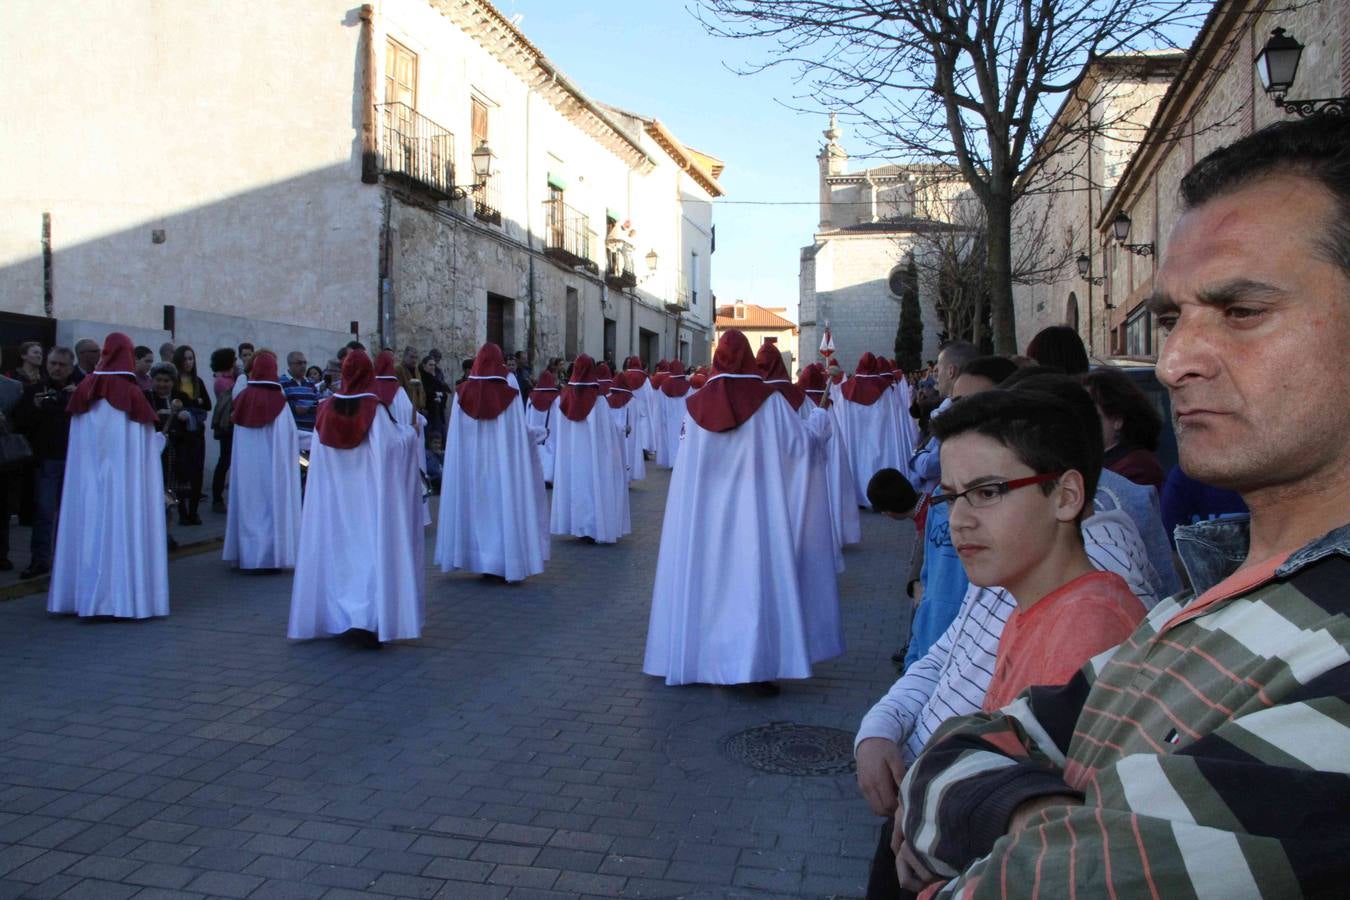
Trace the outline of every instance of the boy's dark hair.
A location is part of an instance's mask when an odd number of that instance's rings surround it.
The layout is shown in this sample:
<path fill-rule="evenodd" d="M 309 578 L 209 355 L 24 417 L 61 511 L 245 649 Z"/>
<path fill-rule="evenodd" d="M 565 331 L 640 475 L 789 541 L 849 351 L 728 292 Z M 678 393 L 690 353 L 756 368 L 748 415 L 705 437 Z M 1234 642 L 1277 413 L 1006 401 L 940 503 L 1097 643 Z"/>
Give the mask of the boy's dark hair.
<path fill-rule="evenodd" d="M 999 386 L 1006 389 L 1019 385 L 1027 379 L 1040 376 L 1053 376 L 1057 378 L 1068 378 L 1060 369 L 1042 365 L 1036 364 L 1027 366 L 1021 366 L 1001 382 Z"/>
<path fill-rule="evenodd" d="M 918 493 L 907 479 L 895 468 L 885 468 L 875 473 L 870 479 L 866 489 L 867 498 L 874 511 L 904 514 L 913 511 L 919 502 Z"/>
<path fill-rule="evenodd" d="M 138 360 L 144 356 L 149 355 L 153 355 L 154 351 L 150 348 L 142 345 L 138 345 L 134 347 L 133 354 L 133 359 Z"/>
<path fill-rule="evenodd" d="M 1091 452 L 1100 458 L 1103 453 L 1103 443 L 1101 423 L 1094 401 L 1078 380 L 1069 376 L 1043 369 L 1039 372 L 1024 368 L 1002 385 L 1004 389 L 1019 391 L 1035 391 L 1052 396 L 1069 406 L 1076 416 L 1091 446 Z M 1030 375 L 1023 376 L 1022 372 L 1033 371 Z"/>
<path fill-rule="evenodd" d="M 236 363 L 236 354 L 234 350 L 227 347 L 214 350 L 210 357 L 210 370 L 214 373 L 231 371 Z"/>
<path fill-rule="evenodd" d="M 1017 369 L 1017 365 L 1010 359 L 1003 356 L 991 355 L 977 357 L 964 364 L 959 371 L 959 375 L 969 375 L 989 379 L 997 387 Z"/>
<path fill-rule="evenodd" d="M 253 343 L 249 342 L 241 342 L 237 347 L 237 351 L 239 355 L 242 355 L 243 351 L 247 350 L 252 351 L 256 349 Z"/>
<path fill-rule="evenodd" d="M 1350 276 L 1350 117 L 1318 116 L 1277 122 L 1212 152 L 1193 166 L 1180 182 L 1180 194 L 1186 209 L 1192 209 L 1225 194 L 1238 190 L 1262 178 L 1278 174 L 1304 177 L 1320 183 L 1334 198 L 1337 212 L 1318 242 L 1325 256 Z"/>
<path fill-rule="evenodd" d="M 1090 514 L 1102 464 L 1100 428 L 1094 443 L 1079 416 L 1067 403 L 1045 392 L 1021 389 L 1015 390 L 997 389 L 980 393 L 960 400 L 931 422 L 932 433 L 943 443 L 962 434 L 973 433 L 987 437 L 1005 446 L 1022 462 L 1038 474 L 1075 469 L 1083 477 L 1085 494 L 1078 521 Z M 1041 485 L 1043 493 L 1050 494 L 1052 484 Z"/>
<path fill-rule="evenodd" d="M 1026 349 L 1026 354 L 1041 365 L 1054 367 L 1068 375 L 1081 375 L 1089 370 L 1089 360 L 1083 341 L 1075 329 L 1062 325 L 1046 327 L 1032 338 Z"/>
<path fill-rule="evenodd" d="M 1122 418 L 1122 443 L 1156 452 L 1163 423 L 1161 416 L 1138 385 L 1121 371 L 1111 368 L 1101 368 L 1089 372 L 1083 379 L 1083 385 L 1096 404 L 1105 415 Z"/>

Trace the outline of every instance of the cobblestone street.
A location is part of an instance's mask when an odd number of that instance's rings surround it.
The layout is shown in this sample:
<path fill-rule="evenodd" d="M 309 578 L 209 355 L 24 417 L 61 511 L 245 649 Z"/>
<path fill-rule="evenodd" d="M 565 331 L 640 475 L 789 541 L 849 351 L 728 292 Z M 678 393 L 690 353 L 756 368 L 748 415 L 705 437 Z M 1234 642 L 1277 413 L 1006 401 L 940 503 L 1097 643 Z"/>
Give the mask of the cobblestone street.
<path fill-rule="evenodd" d="M 214 551 L 170 562 L 173 614 L 166 620 L 122 622 L 48 618 L 39 594 L 0 604 L 0 897 L 320 897 L 379 896 L 464 898 L 861 896 L 877 826 L 848 773 L 820 776 L 770 775 L 733 760 L 722 747 L 724 737 L 752 726 L 788 722 L 853 731 L 862 714 L 896 676 L 889 656 L 900 644 L 902 591 L 913 527 L 864 513 L 864 545 L 849 551 L 841 588 L 849 651 L 772 699 L 706 686 L 672 688 L 640 672 L 668 473 L 655 469 L 632 490 L 634 533 L 613 548 L 555 539 L 547 573 L 515 587 L 461 574 L 429 574 L 424 639 L 373 651 L 342 641 L 287 642 L 290 576 L 232 574 Z"/>

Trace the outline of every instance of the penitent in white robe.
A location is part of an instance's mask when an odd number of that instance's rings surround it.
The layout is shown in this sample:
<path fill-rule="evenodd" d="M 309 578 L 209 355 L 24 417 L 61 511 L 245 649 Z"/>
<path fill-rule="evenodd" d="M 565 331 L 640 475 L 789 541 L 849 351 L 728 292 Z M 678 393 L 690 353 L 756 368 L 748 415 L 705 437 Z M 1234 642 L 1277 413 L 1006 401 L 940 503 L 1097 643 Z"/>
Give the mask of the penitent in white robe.
<path fill-rule="evenodd" d="M 151 426 L 134 421 L 104 400 L 96 400 L 88 412 L 71 418 L 67 462 L 47 608 L 51 613 L 138 618 L 169 615 L 165 500 L 161 455 L 165 439 Z"/>
<path fill-rule="evenodd" d="M 817 411 L 805 424 L 782 396 L 773 395 L 737 429 L 715 434 L 689 420 L 680 462 L 672 475 L 662 531 L 643 670 L 672 684 L 697 683 L 734 684 L 810 676 L 812 664 L 842 654 L 844 644 L 835 570 L 835 546 L 829 523 L 824 444 L 832 427 L 828 414 Z"/>
<path fill-rule="evenodd" d="M 638 404 L 640 408 L 640 413 L 637 417 L 637 439 L 641 448 L 654 453 L 656 449 L 655 436 L 655 425 L 657 420 L 654 418 L 655 396 L 658 392 L 651 385 L 650 378 L 644 378 L 642 385 L 632 392 L 634 396 L 630 404 Z"/>
<path fill-rule="evenodd" d="M 900 380 L 887 389 L 886 394 L 895 406 L 895 416 L 899 432 L 899 444 L 903 459 L 907 462 L 913 455 L 919 435 L 918 425 L 909 412 L 911 401 L 911 393 L 907 382 Z"/>
<path fill-rule="evenodd" d="M 532 443 L 540 464 L 543 480 L 547 483 L 552 484 L 555 465 L 557 437 L 557 423 L 562 414 L 559 407 L 561 397 L 555 392 L 553 399 L 547 410 L 541 412 L 531 403 L 525 404 L 525 424 L 531 432 L 543 435 L 542 439 L 534 439 Z"/>
<path fill-rule="evenodd" d="M 874 403 L 868 405 L 851 402 L 839 391 L 832 394 L 834 402 L 831 407 L 837 428 L 842 434 L 854 483 L 855 502 L 859 507 L 872 508 L 866 496 L 866 488 L 873 475 L 885 468 L 894 468 L 904 473 L 909 457 L 903 451 L 900 424 L 897 420 L 895 404 L 885 391 Z"/>
<path fill-rule="evenodd" d="M 513 583 L 542 572 L 549 557 L 548 508 L 543 474 L 526 426 L 522 405 L 515 400 L 495 419 L 479 420 L 465 414 L 453 397 L 447 433 L 438 526 L 434 559 L 444 573 L 455 569 L 497 575 Z"/>
<path fill-rule="evenodd" d="M 645 420 L 644 406 L 635 397 L 622 407 L 610 409 L 615 425 L 623 439 L 624 462 L 628 481 L 645 480 L 645 460 L 640 439 L 641 422 Z"/>
<path fill-rule="evenodd" d="M 236 425 L 230 469 L 228 512 L 222 559 L 227 562 L 236 562 L 241 569 L 294 568 L 300 533 L 301 494 L 299 470 L 299 443 L 298 430 L 288 408 L 284 408 L 271 423 L 259 428 Z"/>
<path fill-rule="evenodd" d="M 831 513 L 832 531 L 838 548 L 861 543 L 860 521 L 852 473 L 841 429 L 832 427 L 826 446 L 826 469 L 827 491 Z M 803 410 L 818 408 L 808 395 L 802 406 Z M 843 557 L 841 552 L 838 558 L 838 570 L 843 572 Z"/>
<path fill-rule="evenodd" d="M 656 397 L 660 417 L 656 426 L 657 434 L 656 465 L 673 469 L 679 453 L 681 444 L 681 434 L 687 407 L 689 392 L 679 397 L 669 397 L 658 390 Z"/>
<path fill-rule="evenodd" d="M 383 406 L 378 408 L 366 439 L 354 449 L 337 449 L 323 444 L 315 434 L 303 507 L 299 551 L 293 582 L 288 637 L 298 639 L 335 635 L 354 629 L 370 630 L 382 641 L 419 638 L 424 617 L 424 572 L 425 538 L 422 524 L 421 483 L 416 463 L 421 441 L 411 428 L 394 422 Z"/>
<path fill-rule="evenodd" d="M 630 510 L 621 434 L 615 426 L 611 412 L 604 398 L 598 396 L 586 419 L 580 422 L 573 421 L 559 412 L 556 427 L 558 433 L 550 525 L 553 534 L 589 537 L 600 543 L 613 543 L 631 531 Z"/>
<path fill-rule="evenodd" d="M 419 437 L 418 468 L 421 475 L 426 476 L 426 456 L 422 437 L 424 433 L 426 418 L 416 411 L 406 391 L 400 387 L 395 393 L 389 407 L 390 412 L 397 423 L 413 428 Z M 429 497 L 423 494 L 421 519 L 424 527 L 432 524 Z"/>

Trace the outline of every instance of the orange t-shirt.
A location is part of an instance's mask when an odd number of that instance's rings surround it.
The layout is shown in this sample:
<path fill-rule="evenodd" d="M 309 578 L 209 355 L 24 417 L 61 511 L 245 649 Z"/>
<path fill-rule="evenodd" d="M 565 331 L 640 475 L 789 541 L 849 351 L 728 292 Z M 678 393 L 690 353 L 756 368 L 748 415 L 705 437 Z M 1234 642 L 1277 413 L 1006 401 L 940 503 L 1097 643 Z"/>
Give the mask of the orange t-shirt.
<path fill-rule="evenodd" d="M 994 673 L 982 707 L 989 713 L 1004 706 L 1031 685 L 1057 685 L 1065 683 L 1093 656 L 1124 641 L 1145 616 L 1144 606 L 1118 574 L 1099 571 L 1081 576 L 1059 587 L 1027 609 L 1016 609 L 1008 619 L 999 641 Z"/>

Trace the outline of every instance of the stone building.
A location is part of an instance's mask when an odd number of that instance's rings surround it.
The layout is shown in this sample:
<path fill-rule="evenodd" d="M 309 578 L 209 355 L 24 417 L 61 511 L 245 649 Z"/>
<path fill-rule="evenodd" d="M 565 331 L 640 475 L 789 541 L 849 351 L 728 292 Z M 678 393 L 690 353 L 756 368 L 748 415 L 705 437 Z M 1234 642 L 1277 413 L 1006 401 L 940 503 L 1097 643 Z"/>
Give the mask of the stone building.
<path fill-rule="evenodd" d="M 684 146 L 658 119 L 605 107 L 580 89 L 487 0 L 386 0 L 366 7 L 326 0 L 278 0 L 257 16 L 221 6 L 136 0 L 110 6 L 17 0 L 6 8 L 10 33 L 24 36 L 0 47 L 0 69 L 9 87 L 0 103 L 12 140 L 0 141 L 0 166 L 10 174 L 0 195 L 0 297 L 7 325 L 34 327 L 60 319 L 66 331 L 95 336 L 115 325 L 148 339 L 167 334 L 207 350 L 233 335 L 323 360 L 354 333 L 369 345 L 438 347 L 451 357 L 470 355 L 486 339 L 529 352 L 537 363 L 553 355 L 707 357 L 714 315 L 711 289 L 712 199 L 721 195 L 719 159 Z"/>
<path fill-rule="evenodd" d="M 900 315 L 901 299 L 908 259 L 926 253 L 925 234 L 949 228 L 948 203 L 963 187 L 947 173 L 930 166 L 885 165 L 849 172 L 848 155 L 838 139 L 843 135 L 833 114 L 824 133 L 827 142 L 818 154 L 820 221 L 812 244 L 803 248 L 800 255 L 798 319 L 802 352 L 798 366 L 814 361 L 826 325 L 830 326 L 838 360 L 850 371 L 863 351 L 893 355 Z M 942 325 L 935 306 L 932 279 L 920 276 L 925 358 L 935 356 Z"/>
<path fill-rule="evenodd" d="M 1145 305 L 1169 235 L 1181 212 L 1177 185 L 1190 166 L 1209 152 L 1272 122 L 1299 115 L 1264 91 L 1253 64 L 1274 29 L 1282 28 L 1304 46 L 1297 76 L 1285 99 L 1350 98 L 1350 22 L 1343 0 L 1321 0 L 1285 6 L 1262 1 L 1242 3 L 1219 0 L 1189 50 L 1176 77 L 1162 98 L 1140 146 L 1129 158 L 1094 223 L 1095 258 L 1104 281 L 1101 295 L 1112 304 L 1105 312 L 1110 354 L 1156 359 L 1159 346 L 1157 327 Z"/>
<path fill-rule="evenodd" d="M 1034 335 L 1046 326 L 1066 324 L 1077 329 L 1092 355 L 1110 353 L 1110 327 L 1101 276 L 1102 258 L 1094 252 L 1094 223 L 1133 152 L 1145 134 L 1161 98 L 1181 67 L 1182 54 L 1142 53 L 1100 57 L 1090 63 L 1075 91 L 1068 95 L 1057 112 L 1022 179 L 1023 194 L 1015 206 L 1012 231 L 1013 287 L 1017 346 L 1023 350 Z M 1086 261 L 1086 276 L 1080 274 L 1080 258 Z"/>

